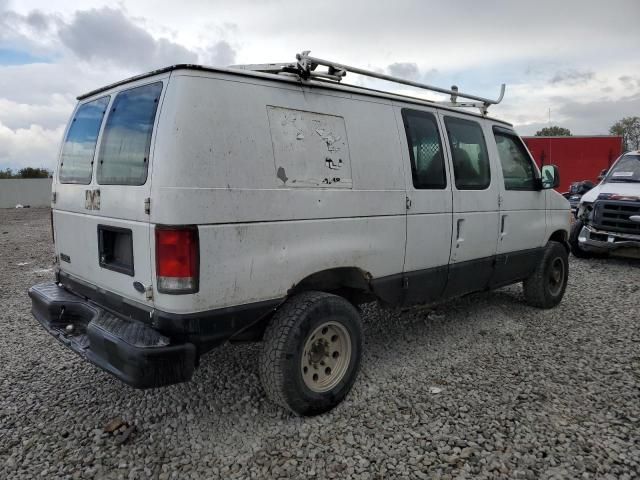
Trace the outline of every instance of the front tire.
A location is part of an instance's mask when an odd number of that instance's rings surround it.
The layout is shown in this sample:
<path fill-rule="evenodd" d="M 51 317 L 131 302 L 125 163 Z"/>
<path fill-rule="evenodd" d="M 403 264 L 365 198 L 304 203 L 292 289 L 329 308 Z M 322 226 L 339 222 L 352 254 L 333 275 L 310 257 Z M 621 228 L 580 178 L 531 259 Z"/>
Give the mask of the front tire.
<path fill-rule="evenodd" d="M 547 309 L 552 308 L 559 304 L 563 297 L 567 286 L 569 266 L 568 261 L 568 252 L 564 245 L 554 241 L 550 241 L 547 245 L 542 259 L 532 274 L 523 283 L 523 288 L 526 301 L 529 305 L 540 308 Z"/>
<path fill-rule="evenodd" d="M 322 292 L 305 292 L 291 298 L 277 311 L 267 327 L 264 335 L 259 367 L 261 380 L 267 396 L 273 401 L 299 415 L 314 415 L 326 412 L 339 404 L 351 389 L 356 379 L 362 353 L 363 337 L 360 316 L 355 307 L 342 297 Z"/>

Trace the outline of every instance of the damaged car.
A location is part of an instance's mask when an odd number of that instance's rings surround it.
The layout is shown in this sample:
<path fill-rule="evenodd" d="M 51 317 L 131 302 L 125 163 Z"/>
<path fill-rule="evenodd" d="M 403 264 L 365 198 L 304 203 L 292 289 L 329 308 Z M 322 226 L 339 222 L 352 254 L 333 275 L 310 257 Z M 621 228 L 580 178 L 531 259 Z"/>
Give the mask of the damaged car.
<path fill-rule="evenodd" d="M 640 150 L 628 152 L 618 158 L 599 185 L 582 196 L 578 209 L 577 220 L 573 225 L 570 240 L 572 253 L 578 258 L 586 258 L 611 254 L 636 257 L 640 257 Z"/>

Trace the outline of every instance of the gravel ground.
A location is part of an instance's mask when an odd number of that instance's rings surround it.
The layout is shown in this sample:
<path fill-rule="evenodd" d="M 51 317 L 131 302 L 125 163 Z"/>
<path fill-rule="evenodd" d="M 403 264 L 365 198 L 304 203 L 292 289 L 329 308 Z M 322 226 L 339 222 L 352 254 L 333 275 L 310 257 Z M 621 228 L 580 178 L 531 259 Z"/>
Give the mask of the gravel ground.
<path fill-rule="evenodd" d="M 0 210 L 0 276 L 4 288 L 0 292 L 0 478 L 363 478 L 576 478 L 638 478 L 640 468 L 640 262 L 624 260 L 579 260 L 572 257 L 570 283 L 564 300 L 558 308 L 544 312 L 525 306 L 519 285 L 452 301 L 433 310 L 387 311 L 368 305 L 364 310 L 366 343 L 362 369 L 351 395 L 334 411 L 315 418 L 298 418 L 269 403 L 262 391 L 257 374 L 258 345 L 228 345 L 205 357 L 192 382 L 153 391 L 135 391 L 78 358 L 46 333 L 29 314 L 28 286 L 52 278 L 48 209 Z M 116 416 L 137 428 L 122 445 L 102 428 Z"/>

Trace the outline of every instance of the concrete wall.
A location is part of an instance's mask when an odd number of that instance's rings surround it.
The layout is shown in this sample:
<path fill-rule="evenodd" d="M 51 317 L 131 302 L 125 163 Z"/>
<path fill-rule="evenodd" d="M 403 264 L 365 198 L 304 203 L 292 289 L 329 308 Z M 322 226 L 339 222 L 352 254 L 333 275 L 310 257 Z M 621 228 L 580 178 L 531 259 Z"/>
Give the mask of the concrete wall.
<path fill-rule="evenodd" d="M 16 204 L 29 205 L 32 207 L 43 207 L 50 206 L 51 202 L 51 192 L 52 178 L 43 178 L 41 179 L 0 179 L 0 208 L 15 208 Z"/>

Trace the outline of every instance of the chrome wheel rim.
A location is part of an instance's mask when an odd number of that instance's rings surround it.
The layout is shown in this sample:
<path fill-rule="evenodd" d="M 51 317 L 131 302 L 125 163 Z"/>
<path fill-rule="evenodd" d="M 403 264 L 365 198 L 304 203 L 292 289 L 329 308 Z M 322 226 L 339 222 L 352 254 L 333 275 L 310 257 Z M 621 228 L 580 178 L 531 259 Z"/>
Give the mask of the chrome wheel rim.
<path fill-rule="evenodd" d="M 349 366 L 351 358 L 351 341 L 350 336 L 346 328 L 337 322 L 330 321 L 324 323 L 311 332 L 306 341 L 301 359 L 301 373 L 305 384 L 311 391 L 319 393 L 328 391 L 335 387 L 344 377 Z"/>
<path fill-rule="evenodd" d="M 554 259 L 551 263 L 549 271 L 548 281 L 550 293 L 555 296 L 559 293 L 562 288 L 564 281 L 564 277 L 565 267 L 564 263 L 560 257 Z"/>

